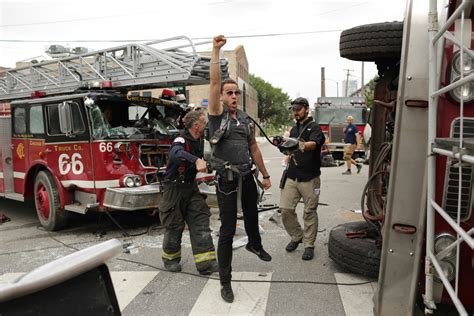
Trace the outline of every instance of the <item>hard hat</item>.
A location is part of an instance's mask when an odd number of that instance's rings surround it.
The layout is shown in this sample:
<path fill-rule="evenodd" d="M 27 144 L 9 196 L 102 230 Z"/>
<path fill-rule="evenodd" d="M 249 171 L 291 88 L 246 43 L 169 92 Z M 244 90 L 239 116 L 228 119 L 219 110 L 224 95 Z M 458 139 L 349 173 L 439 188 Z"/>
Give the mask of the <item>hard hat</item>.
<path fill-rule="evenodd" d="M 186 98 L 185 95 L 181 94 L 177 94 L 176 97 L 176 101 L 181 103 L 182 102 L 186 102 Z"/>
<path fill-rule="evenodd" d="M 173 90 L 169 89 L 163 89 L 162 93 L 161 98 L 168 100 L 175 100 L 176 96 L 176 94 Z"/>

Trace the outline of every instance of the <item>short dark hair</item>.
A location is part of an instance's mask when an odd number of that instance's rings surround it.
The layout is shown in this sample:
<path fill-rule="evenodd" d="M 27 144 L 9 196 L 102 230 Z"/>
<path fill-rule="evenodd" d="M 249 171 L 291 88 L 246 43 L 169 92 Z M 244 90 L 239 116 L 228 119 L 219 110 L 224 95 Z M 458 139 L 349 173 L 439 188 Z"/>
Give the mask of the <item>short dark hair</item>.
<path fill-rule="evenodd" d="M 183 118 L 183 123 L 185 128 L 187 129 L 191 128 L 194 124 L 195 123 L 199 121 L 200 117 L 205 115 L 204 111 L 200 110 L 195 110 L 197 111 L 191 111 L 186 114 Z"/>
<path fill-rule="evenodd" d="M 238 86 L 238 83 L 234 80 L 230 78 L 226 78 L 228 79 L 225 79 L 221 81 L 220 91 L 222 94 L 224 86 L 227 84 L 234 84 Z"/>

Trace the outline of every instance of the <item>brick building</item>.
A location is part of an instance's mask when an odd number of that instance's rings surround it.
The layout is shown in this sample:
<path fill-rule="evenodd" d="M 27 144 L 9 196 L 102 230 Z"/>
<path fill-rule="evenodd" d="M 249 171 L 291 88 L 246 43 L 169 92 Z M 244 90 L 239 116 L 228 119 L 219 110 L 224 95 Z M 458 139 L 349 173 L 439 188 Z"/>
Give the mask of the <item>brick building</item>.
<path fill-rule="evenodd" d="M 244 47 L 240 45 L 233 50 L 223 51 L 224 57 L 229 61 L 229 76 L 238 82 L 240 88 L 243 92 L 239 103 L 241 109 L 257 120 L 258 114 L 258 104 L 257 91 L 249 84 L 249 66 Z M 193 104 L 197 106 L 207 106 L 207 101 L 209 93 L 209 85 L 199 85 L 186 87 L 186 93 L 189 104 Z M 134 94 L 146 96 L 160 97 L 162 89 L 154 89 L 152 90 L 135 91 Z M 198 54 L 202 56 L 210 56 L 210 52 L 199 52 Z"/>

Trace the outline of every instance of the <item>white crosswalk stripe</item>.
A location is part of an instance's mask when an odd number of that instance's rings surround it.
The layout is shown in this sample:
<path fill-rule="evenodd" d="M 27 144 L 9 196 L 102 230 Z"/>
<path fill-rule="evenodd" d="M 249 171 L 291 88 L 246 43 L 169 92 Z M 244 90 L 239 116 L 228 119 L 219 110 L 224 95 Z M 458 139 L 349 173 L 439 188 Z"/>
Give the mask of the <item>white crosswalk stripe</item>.
<path fill-rule="evenodd" d="M 209 279 L 198 296 L 189 314 L 194 316 L 199 315 L 265 315 L 271 286 L 271 282 L 233 282 L 232 286 L 235 297 L 234 303 L 230 304 L 223 301 L 220 295 L 220 282 L 215 279 Z M 121 312 L 157 277 L 159 271 L 110 271 L 111 277 Z M 364 285 L 354 286 L 339 285 L 338 288 L 346 316 L 373 315 L 373 296 L 376 286 L 376 281 Z M 272 273 L 243 272 L 232 272 L 233 280 L 272 281 Z M 369 280 L 352 274 L 341 273 L 334 273 L 335 278 L 338 283 L 357 283 Z M 13 282 L 25 273 L 7 273 L 0 276 L 0 284 Z"/>
<path fill-rule="evenodd" d="M 117 272 L 110 272 L 112 281 L 119 305 L 121 311 L 123 311 L 128 304 L 144 289 L 146 285 L 154 279 L 158 272 L 152 271 L 139 271 L 135 272 L 129 271 L 121 271 Z"/>
<path fill-rule="evenodd" d="M 376 282 L 372 282 L 367 284 L 355 286 L 350 286 L 338 285 L 339 292 L 341 297 L 346 316 L 360 316 L 373 315 L 373 309 L 374 305 L 373 301 L 373 297 L 376 286 Z M 353 274 L 341 273 L 335 273 L 334 275 L 337 283 L 356 283 L 369 281 L 370 280 Z"/>
<path fill-rule="evenodd" d="M 235 298 L 234 302 L 230 304 L 222 300 L 220 296 L 220 282 L 217 280 L 209 280 L 205 286 L 190 313 L 192 316 L 203 315 L 265 315 L 266 306 L 270 289 L 270 283 L 264 282 L 263 283 L 237 282 L 232 283 Z M 233 280 L 256 280 L 267 281 L 271 280 L 272 274 L 268 273 L 264 275 L 254 272 L 232 272 Z"/>

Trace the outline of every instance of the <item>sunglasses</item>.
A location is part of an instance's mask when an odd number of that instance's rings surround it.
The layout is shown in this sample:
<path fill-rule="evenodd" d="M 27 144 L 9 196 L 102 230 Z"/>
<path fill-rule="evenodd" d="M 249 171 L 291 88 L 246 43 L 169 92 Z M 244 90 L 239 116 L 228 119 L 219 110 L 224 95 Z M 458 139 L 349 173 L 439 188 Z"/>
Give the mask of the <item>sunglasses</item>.
<path fill-rule="evenodd" d="M 237 95 L 237 97 L 241 95 L 241 91 L 239 90 L 229 90 L 224 93 L 228 96 L 232 96 L 234 93 L 236 97 Z"/>

